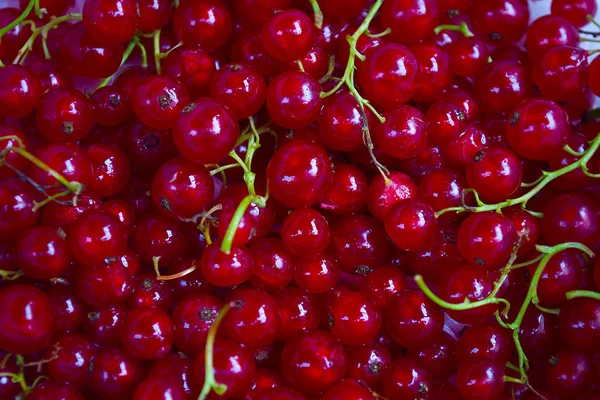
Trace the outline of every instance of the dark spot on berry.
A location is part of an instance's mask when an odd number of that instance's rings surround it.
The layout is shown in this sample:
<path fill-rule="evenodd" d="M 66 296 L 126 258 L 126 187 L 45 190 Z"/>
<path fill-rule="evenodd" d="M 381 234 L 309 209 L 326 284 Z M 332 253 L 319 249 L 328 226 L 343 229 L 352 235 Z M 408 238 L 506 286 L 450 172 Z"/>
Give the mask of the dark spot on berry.
<path fill-rule="evenodd" d="M 201 320 L 205 322 L 209 322 L 214 320 L 213 312 L 214 311 L 209 308 L 205 307 L 199 311 L 199 316 Z"/>
<path fill-rule="evenodd" d="M 486 263 L 487 262 L 483 259 L 478 257 L 476 259 L 475 257 L 475 262 L 479 265 L 485 265 Z"/>
<path fill-rule="evenodd" d="M 121 101 L 119 97 L 120 96 L 114 95 L 116 94 L 111 94 L 109 97 L 108 101 L 111 107 L 116 107 L 120 105 L 121 105 Z"/>
<path fill-rule="evenodd" d="M 91 362 L 90 363 L 88 367 L 88 371 L 91 373 L 93 373 L 94 369 L 94 363 L 93 361 Z"/>
<path fill-rule="evenodd" d="M 110 257 L 108 257 L 104 259 L 104 263 L 106 264 L 110 264 L 116 261 L 116 257 L 112 256 Z"/>
<path fill-rule="evenodd" d="M 244 301 L 242 300 L 235 300 L 230 303 L 230 307 L 234 309 L 239 309 L 244 305 Z"/>
<path fill-rule="evenodd" d="M 451 232 L 444 232 L 444 238 L 446 241 L 447 242 L 451 244 L 456 244 L 457 242 L 457 236 L 455 233 Z"/>
<path fill-rule="evenodd" d="M 476 154 L 474 158 L 474 162 L 478 162 L 482 160 L 486 153 L 485 154 L 485 150 L 481 150 Z"/>
<path fill-rule="evenodd" d="M 183 108 L 181 113 L 184 114 L 186 114 L 194 110 L 196 107 L 197 106 L 196 103 L 191 103 Z"/>
<path fill-rule="evenodd" d="M 427 384 L 423 383 L 422 382 L 419 386 L 418 392 L 421 394 L 427 394 L 428 392 L 428 388 Z"/>
<path fill-rule="evenodd" d="M 286 138 L 289 140 L 293 139 L 294 135 L 294 130 L 290 129 L 289 128 L 286 132 Z"/>
<path fill-rule="evenodd" d="M 88 319 L 91 321 L 95 321 L 99 319 L 100 315 L 100 313 L 96 311 L 93 311 L 88 313 Z"/>
<path fill-rule="evenodd" d="M 381 372 L 383 367 L 381 362 L 377 362 L 379 361 L 371 363 L 368 365 L 368 369 L 370 373 L 375 375 L 380 373 Z"/>
<path fill-rule="evenodd" d="M 259 362 L 264 361 L 268 359 L 268 352 L 263 350 L 256 353 L 254 356 L 255 361 Z"/>
<path fill-rule="evenodd" d="M 171 100 L 172 102 L 170 95 L 167 93 L 163 93 L 165 94 L 161 94 L 158 98 L 158 101 L 160 108 L 165 109 L 171 106 Z"/>
<path fill-rule="evenodd" d="M 456 17 L 460 15 L 460 14 L 459 10 L 455 9 L 449 9 L 447 12 L 447 14 L 450 19 L 454 19 Z"/>
<path fill-rule="evenodd" d="M 328 322 L 331 329 L 334 325 L 334 319 L 332 314 L 330 312 L 328 315 Z"/>
<path fill-rule="evenodd" d="M 230 64 L 227 66 L 227 70 L 230 71 L 235 72 L 233 71 L 238 71 L 242 69 L 242 66 L 238 64 Z"/>
<path fill-rule="evenodd" d="M 488 34 L 490 35 L 489 36 L 490 40 L 494 41 L 498 41 L 502 40 L 503 37 L 502 34 L 501 34 L 497 32 L 492 32 Z"/>
<path fill-rule="evenodd" d="M 144 145 L 146 149 L 153 149 L 155 148 L 159 145 L 160 141 L 159 137 L 155 135 L 147 135 L 143 140 Z"/>
<path fill-rule="evenodd" d="M 369 275 L 373 270 L 367 266 L 365 265 L 359 265 L 361 266 L 357 266 L 354 270 L 354 273 L 358 275 L 365 276 Z"/>
<path fill-rule="evenodd" d="M 153 281 L 149 279 L 147 279 L 142 282 L 142 288 L 147 291 L 153 288 Z"/>
<path fill-rule="evenodd" d="M 169 201 L 169 200 L 164 197 L 163 196 L 160 200 L 161 207 L 165 210 L 167 211 L 171 211 L 172 209 L 171 205 Z"/>
<path fill-rule="evenodd" d="M 520 113 L 521 112 L 517 111 L 515 112 L 514 112 L 509 121 L 510 125 L 514 125 L 519 121 L 520 117 Z"/>
<path fill-rule="evenodd" d="M 456 113 L 458 117 L 458 118 L 461 122 L 465 122 L 466 121 L 466 117 L 465 113 L 461 110 L 460 109 L 456 109 Z"/>
<path fill-rule="evenodd" d="M 62 125 L 62 132 L 68 135 L 72 134 L 74 130 L 74 124 L 71 122 L 63 122 Z"/>
<path fill-rule="evenodd" d="M 551 367 L 554 367 L 559 361 L 559 357 L 555 356 L 551 356 L 548 361 L 548 365 Z"/>

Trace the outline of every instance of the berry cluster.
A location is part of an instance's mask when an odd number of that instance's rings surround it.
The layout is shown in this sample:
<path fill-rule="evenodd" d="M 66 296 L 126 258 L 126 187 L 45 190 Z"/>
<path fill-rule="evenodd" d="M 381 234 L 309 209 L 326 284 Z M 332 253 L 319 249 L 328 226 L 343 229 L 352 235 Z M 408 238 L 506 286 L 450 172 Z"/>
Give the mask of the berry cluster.
<path fill-rule="evenodd" d="M 600 262 L 594 254 L 600 247 L 600 111 L 592 108 L 600 90 L 600 58 L 579 46 L 580 42 L 600 43 L 596 0 L 551 0 L 551 13 L 532 22 L 527 0 L 20 0 L 17 7 L 0 7 L 0 399 L 57 400 L 107 399 L 364 400 L 600 400 Z"/>

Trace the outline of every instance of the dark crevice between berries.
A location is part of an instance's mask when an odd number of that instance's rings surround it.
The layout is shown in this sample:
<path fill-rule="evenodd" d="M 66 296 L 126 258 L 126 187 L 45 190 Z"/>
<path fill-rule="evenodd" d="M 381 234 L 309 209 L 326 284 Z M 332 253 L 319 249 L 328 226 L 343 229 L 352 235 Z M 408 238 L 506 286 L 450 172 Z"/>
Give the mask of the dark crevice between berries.
<path fill-rule="evenodd" d="M 444 232 L 443 234 L 446 242 L 452 244 L 457 244 L 457 236 L 455 233 L 451 232 Z"/>
<path fill-rule="evenodd" d="M 334 325 L 334 319 L 332 314 L 330 312 L 328 315 L 328 323 L 331 329 Z"/>
<path fill-rule="evenodd" d="M 490 35 L 489 36 L 490 40 L 494 41 L 498 41 L 502 40 L 503 37 L 502 34 L 501 34 L 497 32 L 492 32 L 488 34 Z"/>

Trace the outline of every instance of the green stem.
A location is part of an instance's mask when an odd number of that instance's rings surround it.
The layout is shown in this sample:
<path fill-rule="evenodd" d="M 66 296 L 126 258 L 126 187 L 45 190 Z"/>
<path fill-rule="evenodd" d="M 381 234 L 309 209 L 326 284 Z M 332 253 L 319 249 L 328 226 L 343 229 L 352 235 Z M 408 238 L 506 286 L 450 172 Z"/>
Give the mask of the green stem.
<path fill-rule="evenodd" d="M 136 45 L 140 51 L 142 57 L 142 61 L 141 65 L 143 68 L 147 68 L 148 66 L 147 52 L 145 47 L 141 42 L 137 36 L 132 39 L 134 40 Z"/>
<path fill-rule="evenodd" d="M 240 166 L 237 162 L 236 164 L 230 164 L 222 166 L 218 166 L 217 168 L 210 170 L 210 175 L 212 176 L 217 174 L 225 170 L 241 167 Z"/>
<path fill-rule="evenodd" d="M 450 25 L 452 24 L 444 25 L 439 25 L 439 26 L 435 28 L 434 32 L 437 36 L 441 31 L 445 30 L 456 31 L 461 33 L 466 37 L 471 37 L 475 35 L 470 31 L 470 30 L 465 22 L 463 22 L 459 25 Z"/>
<path fill-rule="evenodd" d="M 21 270 L 15 271 L 10 271 L 0 270 L 0 278 L 3 280 L 9 280 L 9 281 L 17 279 L 22 276 L 23 276 L 23 272 Z"/>
<path fill-rule="evenodd" d="M 387 28 L 382 32 L 378 34 L 372 34 L 367 30 L 364 35 L 370 38 L 380 38 L 390 34 L 391 32 L 391 28 Z"/>
<path fill-rule="evenodd" d="M 227 386 L 222 384 L 217 383 L 214 374 L 213 355 L 214 349 L 214 344 L 218 328 L 223 319 L 231 307 L 229 303 L 224 305 L 217 316 L 209 329 L 205 351 L 205 380 L 200 394 L 197 400 L 206 400 L 212 389 L 217 395 L 222 395 L 227 391 Z"/>
<path fill-rule="evenodd" d="M 592 16 L 588 14 L 587 16 L 586 14 L 586 19 L 592 23 L 599 28 L 600 28 L 600 24 L 596 21 L 595 20 Z"/>
<path fill-rule="evenodd" d="M 154 58 L 155 62 L 155 68 L 157 72 L 157 74 L 161 74 L 161 64 L 160 39 L 161 30 L 160 29 L 154 32 L 153 41 Z"/>
<path fill-rule="evenodd" d="M 244 214 L 248 208 L 252 203 L 256 203 L 257 205 L 266 203 L 262 196 L 252 195 L 248 195 L 241 201 L 236 210 L 230 222 L 223 239 L 221 245 L 221 251 L 227 254 L 229 254 L 231 250 L 234 238 L 238 227 Z"/>
<path fill-rule="evenodd" d="M 19 17 L 18 17 L 8 25 L 1 29 L 0 30 L 0 38 L 5 34 L 10 31 L 19 24 L 26 19 L 26 18 L 29 14 L 33 8 L 35 4 L 35 0 L 30 0 L 27 6 L 23 11 Z"/>
<path fill-rule="evenodd" d="M 586 290 L 573 290 L 575 291 L 570 291 L 566 293 L 566 298 L 569 300 L 576 298 L 585 297 L 597 300 L 600 300 L 600 293 Z"/>
<path fill-rule="evenodd" d="M 462 212 L 466 211 L 473 212 L 498 211 L 504 208 L 519 204 L 524 208 L 529 200 L 542 190 L 548 184 L 555 179 L 559 177 L 575 170 L 581 167 L 586 173 L 587 164 L 596 152 L 600 146 L 600 134 L 591 143 L 590 147 L 586 150 L 583 156 L 578 160 L 560 169 L 550 172 L 544 172 L 544 178 L 528 192 L 520 197 L 495 204 L 484 204 L 478 201 L 479 206 L 474 207 L 464 206 L 449 208 L 436 212 L 436 217 L 451 211 Z M 472 191 L 472 189 L 467 189 Z"/>
<path fill-rule="evenodd" d="M 139 42 L 139 38 L 132 38 L 129 43 L 123 54 L 121 64 L 120 62 L 120 67 L 124 65 L 132 53 L 135 47 L 137 47 L 137 42 Z M 101 88 L 106 86 L 113 78 L 117 73 L 109 76 L 103 79 L 93 91 L 94 92 Z M 147 65 L 147 60 L 146 63 Z"/>
<path fill-rule="evenodd" d="M 314 15 L 314 22 L 315 26 L 319 29 L 322 29 L 323 21 L 323 15 L 317 0 L 309 0 L 313 9 Z"/>

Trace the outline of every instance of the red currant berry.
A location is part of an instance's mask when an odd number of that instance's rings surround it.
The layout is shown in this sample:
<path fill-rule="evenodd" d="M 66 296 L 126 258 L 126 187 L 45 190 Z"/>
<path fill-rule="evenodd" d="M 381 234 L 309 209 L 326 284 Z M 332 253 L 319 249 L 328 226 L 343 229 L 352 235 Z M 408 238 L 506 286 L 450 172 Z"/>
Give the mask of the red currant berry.
<path fill-rule="evenodd" d="M 265 48 L 270 55 L 282 61 L 295 61 L 302 58 L 313 46 L 316 40 L 316 31 L 312 20 L 301 10 L 290 9 L 277 13 L 263 25 L 262 34 L 262 38 Z"/>
<path fill-rule="evenodd" d="M 181 221 L 159 214 L 148 214 L 141 218 L 136 225 L 132 237 L 133 247 L 137 252 L 142 262 L 147 263 L 152 263 L 154 257 L 160 257 L 159 261 L 159 265 L 166 266 L 176 261 L 184 255 L 188 244 L 188 233 Z"/>
<path fill-rule="evenodd" d="M 434 0 L 417 1 L 413 0 L 394 0 L 385 2 L 382 7 L 380 16 L 383 27 L 391 29 L 390 35 L 393 40 L 401 43 L 412 44 L 431 37 L 435 28 L 439 24 L 440 16 L 438 2 Z"/>
<path fill-rule="evenodd" d="M 131 104 L 130 99 L 126 96 L 122 90 L 112 86 L 106 86 L 99 89 L 92 94 L 91 99 L 94 111 L 94 117 L 98 124 L 104 126 L 117 126 L 126 120 L 131 115 Z"/>
<path fill-rule="evenodd" d="M 169 21 L 171 17 L 173 8 L 172 4 L 167 0 L 137 0 L 136 4 L 138 8 L 137 12 L 139 16 L 138 26 L 141 31 L 145 33 L 151 33 L 164 27 Z"/>
<path fill-rule="evenodd" d="M 126 42 L 134 35 L 138 28 L 139 10 L 138 6 L 134 0 L 86 0 L 82 8 L 83 23 L 87 31 L 91 37 L 100 42 L 106 44 L 121 44 Z"/>
<path fill-rule="evenodd" d="M 136 308 L 129 311 L 124 320 L 120 328 L 120 335 L 122 344 L 127 351 L 138 359 L 147 360 L 153 360 L 162 358 L 170 351 L 173 341 L 173 323 L 168 314 L 161 310 L 156 308 Z"/>
<path fill-rule="evenodd" d="M 38 226 L 30 229 L 21 236 L 17 243 L 17 250 L 19 257 L 19 266 L 25 275 L 32 278 L 42 280 L 55 278 L 60 276 L 68 269 L 70 258 L 69 250 L 66 241 L 57 234 L 56 230 L 50 227 L 42 226 Z"/>
<path fill-rule="evenodd" d="M 133 93 L 132 104 L 136 115 L 144 124 L 156 129 L 168 129 L 174 127 L 181 111 L 185 105 L 189 104 L 189 95 L 186 88 L 178 82 L 164 75 L 153 75 L 143 80 Z"/>
<path fill-rule="evenodd" d="M 409 199 L 415 196 L 417 191 L 416 184 L 412 178 L 400 172 L 394 171 L 390 171 L 387 181 L 381 174 L 376 175 L 370 183 L 368 193 L 368 208 L 372 215 L 382 222 L 386 217 L 395 204 L 403 200 Z"/>
<path fill-rule="evenodd" d="M 427 138 L 427 127 L 424 116 L 420 111 L 413 107 L 409 106 L 401 106 L 393 111 L 385 114 L 386 121 L 376 127 L 375 134 L 375 140 L 384 153 L 401 160 L 413 158 L 426 146 Z"/>
<path fill-rule="evenodd" d="M 491 360 L 479 360 L 472 361 L 459 365 L 457 376 L 457 386 L 461 394 L 466 400 L 487 399 L 499 399 L 504 390 L 504 364 L 499 363 Z"/>
<path fill-rule="evenodd" d="M 232 30 L 232 20 L 228 8 L 219 0 L 203 0 L 199 1 L 184 1 L 176 9 L 173 15 L 173 27 L 177 38 L 185 44 L 198 44 L 204 49 L 208 51 L 216 50 L 227 42 Z"/>
<path fill-rule="evenodd" d="M 5 238 L 15 237 L 34 225 L 37 221 L 39 215 L 34 209 L 35 204 L 38 199 L 38 194 L 29 184 L 15 177 L 0 178 L 0 237 Z"/>
<path fill-rule="evenodd" d="M 449 55 L 440 47 L 435 44 L 429 43 L 420 43 L 410 47 L 411 52 L 413 53 L 420 67 L 421 75 L 421 83 L 413 99 L 419 102 L 428 102 L 436 100 L 442 92 L 448 85 L 453 74 Z"/>
<path fill-rule="evenodd" d="M 530 59 L 536 60 L 543 56 L 551 47 L 564 45 L 567 46 L 577 46 L 579 39 L 579 35 L 577 30 L 572 23 L 561 16 L 555 15 L 546 15 L 534 20 L 528 28 L 526 40 L 526 46 Z"/>
<path fill-rule="evenodd" d="M 327 253 L 323 253 L 312 258 L 300 258 L 296 260 L 296 270 L 294 275 L 294 279 L 297 285 L 310 293 L 324 293 L 334 288 L 338 281 L 340 273 L 340 266 L 336 259 Z"/>
<path fill-rule="evenodd" d="M 343 343 L 349 345 L 363 345 L 372 341 L 375 337 L 381 327 L 382 321 L 381 313 L 377 305 L 364 295 L 358 292 L 354 292 L 345 294 L 336 299 L 331 308 L 331 311 L 328 317 L 328 322 L 332 333 Z"/>
<path fill-rule="evenodd" d="M 584 196 L 576 194 L 565 194 L 556 197 L 549 202 L 544 209 L 544 216 L 541 222 L 541 229 L 544 240 L 550 245 L 556 245 L 567 242 L 579 242 L 593 249 L 600 243 L 600 210 L 597 204 L 590 199 Z"/>
<path fill-rule="evenodd" d="M 74 333 L 62 335 L 54 339 L 46 349 L 45 354 L 45 358 L 50 360 L 46 365 L 49 377 L 54 380 L 67 382 L 78 387 L 82 387 L 89 383 L 89 373 L 94 358 L 96 354 L 97 348 L 94 344 L 82 335 Z"/>
<path fill-rule="evenodd" d="M 323 102 L 320 96 L 321 91 L 321 87 L 318 81 L 305 72 L 295 71 L 280 73 L 276 78 L 272 80 L 267 89 L 267 93 L 266 102 L 269 113 L 273 121 L 284 128 L 291 129 L 299 129 L 307 126 L 318 118 L 321 108 Z"/>
<path fill-rule="evenodd" d="M 320 254 L 326 250 L 330 243 L 330 230 L 329 225 L 325 217 L 316 210 L 309 208 L 300 208 L 289 214 L 284 220 L 281 229 L 281 237 L 285 246 L 290 252 L 299 257 L 304 257 L 311 258 L 316 255 Z"/>
<path fill-rule="evenodd" d="M 505 147 L 495 146 L 483 150 L 479 152 L 471 164 L 467 164 L 466 173 L 467 180 L 471 188 L 476 190 L 482 200 L 489 203 L 501 202 L 515 194 L 521 186 L 523 175 L 523 168 L 520 158 L 511 150 Z"/>
<path fill-rule="evenodd" d="M 76 142 L 88 135 L 92 128 L 94 123 L 94 114 L 92 104 L 88 97 L 76 90 L 68 88 L 69 89 L 55 89 L 47 91 L 42 97 L 40 104 L 36 112 L 36 120 L 37 126 L 44 137 L 52 142 Z"/>
<path fill-rule="evenodd" d="M 106 348 L 99 351 L 94 360 L 91 370 L 91 385 L 97 395 L 104 399 L 118 398 L 122 396 L 129 399 L 133 394 L 144 374 L 144 368 L 141 361 L 123 350 L 116 348 Z"/>
<path fill-rule="evenodd" d="M 409 199 L 398 202 L 385 217 L 385 225 L 386 231 L 392 241 L 401 249 L 408 251 L 415 251 L 429 249 L 434 246 L 434 242 L 440 232 L 434 210 L 428 205 L 420 201 L 413 199 Z"/>
<path fill-rule="evenodd" d="M 564 18 L 574 25 L 577 29 L 585 25 L 589 22 L 586 17 L 588 15 L 595 16 L 598 4 L 593 0 L 552 0 L 551 5 L 551 14 L 560 16 Z"/>
<path fill-rule="evenodd" d="M 0 68 L 0 116 L 6 117 L 23 118 L 33 111 L 39 105 L 42 92 L 42 88 L 40 80 L 29 68 L 18 65 L 11 64 Z"/>
<path fill-rule="evenodd" d="M 360 211 L 364 209 L 367 203 L 368 197 L 368 182 L 364 172 L 359 168 L 351 164 L 346 164 L 338 163 L 333 167 L 334 171 L 333 179 L 331 184 L 319 206 L 323 210 L 325 210 L 337 215 L 349 215 Z"/>
<path fill-rule="evenodd" d="M 264 79 L 260 73 L 254 68 L 238 64 L 230 64 L 216 72 L 212 80 L 210 89 L 211 97 L 222 102 L 227 106 L 238 120 L 247 118 L 258 112 L 263 105 L 266 99 L 266 84 Z"/>
<path fill-rule="evenodd" d="M 221 243 L 213 243 L 206 248 L 201 259 L 201 264 L 202 272 L 208 282 L 216 286 L 221 287 L 236 286 L 246 281 L 252 276 L 254 267 L 251 253 L 245 247 L 234 247 L 229 254 L 222 252 L 220 248 Z"/>
<path fill-rule="evenodd" d="M 561 308 L 561 312 L 559 315 L 559 321 L 560 337 L 564 343 L 570 347 L 586 351 L 597 351 L 600 347 L 600 324 L 599 320 L 600 312 L 600 301 L 588 298 L 575 298 L 564 303 Z"/>
<path fill-rule="evenodd" d="M 470 18 L 473 24 L 473 30 L 484 38 L 491 44 L 498 46 L 504 46 L 518 41 L 526 32 L 529 21 L 529 8 L 527 4 L 517 0 L 491 0 L 486 2 L 480 2 L 474 1 L 469 13 Z"/>
<path fill-rule="evenodd" d="M 387 370 L 384 381 L 384 393 L 386 397 L 395 399 L 412 398 L 418 398 L 422 396 L 427 396 L 428 392 L 428 388 L 432 381 L 429 371 L 421 367 L 411 358 L 403 358 L 405 359 L 396 360 Z"/>

